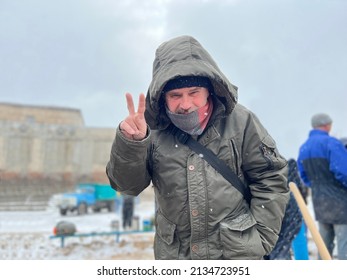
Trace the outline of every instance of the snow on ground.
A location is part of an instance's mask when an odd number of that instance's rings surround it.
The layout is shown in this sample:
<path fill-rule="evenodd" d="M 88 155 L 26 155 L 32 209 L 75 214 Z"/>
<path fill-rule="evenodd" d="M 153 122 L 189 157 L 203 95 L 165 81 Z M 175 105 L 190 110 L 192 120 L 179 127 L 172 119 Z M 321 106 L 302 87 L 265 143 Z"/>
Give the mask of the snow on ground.
<path fill-rule="evenodd" d="M 114 213 L 103 212 L 86 214 L 88 215 L 79 216 L 71 213 L 65 216 L 60 215 L 58 209 L 50 208 L 45 211 L 17 212 L 0 212 L 0 260 L 30 259 L 41 260 L 86 260 L 90 259 L 94 260 L 121 259 L 153 259 L 153 241 L 154 233 L 150 232 L 138 233 L 125 235 L 121 235 L 117 243 L 116 235 L 109 235 L 99 236 L 66 238 L 62 248 L 60 239 L 50 239 L 53 234 L 53 229 L 58 222 L 63 221 L 68 221 L 75 224 L 78 233 L 107 232 L 112 231 L 111 223 L 116 220 L 121 226 L 121 219 L 120 208 Z M 135 216 L 139 216 L 139 221 L 140 227 L 143 220 L 150 219 L 154 212 L 154 208 L 153 203 L 147 202 L 140 203 L 135 207 Z"/>
<path fill-rule="evenodd" d="M 92 213 L 81 216 L 70 214 L 66 216 L 61 216 L 57 208 L 51 207 L 45 211 L 17 212 L 0 212 L 0 260 L 24 260 L 28 259 L 39 260 L 108 260 L 117 259 L 150 260 L 154 259 L 153 252 L 153 243 L 154 233 L 150 232 L 121 235 L 117 243 L 116 236 L 112 235 L 66 238 L 62 248 L 60 239 L 50 239 L 53 234 L 53 229 L 58 222 L 63 221 L 68 221 L 74 223 L 77 229 L 77 233 L 108 232 L 112 231 L 111 223 L 116 220 L 121 226 L 121 214 L 119 209 L 114 213 L 103 212 L 97 213 Z M 149 220 L 154 212 L 154 203 L 150 200 L 141 200 L 136 204 L 135 211 L 135 216 L 139 216 L 139 224 L 141 228 L 143 220 Z M 317 259 L 317 248 L 309 232 L 309 250 L 311 259 Z M 312 213 L 312 208 L 309 203 L 309 208 Z"/>

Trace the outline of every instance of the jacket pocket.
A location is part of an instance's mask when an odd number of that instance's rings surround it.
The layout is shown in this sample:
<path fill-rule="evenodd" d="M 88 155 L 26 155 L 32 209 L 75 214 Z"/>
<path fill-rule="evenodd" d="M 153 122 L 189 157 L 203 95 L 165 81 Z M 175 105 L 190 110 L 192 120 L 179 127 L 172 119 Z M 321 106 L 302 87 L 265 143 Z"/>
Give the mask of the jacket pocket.
<path fill-rule="evenodd" d="M 179 245 L 179 241 L 175 235 L 176 225 L 167 219 L 158 211 L 156 218 L 156 230 L 154 246 L 155 259 L 178 259 Z"/>
<path fill-rule="evenodd" d="M 276 144 L 272 137 L 268 135 L 262 140 L 261 149 L 262 153 L 264 157 L 268 164 L 268 169 L 271 170 L 282 168 L 287 164 L 287 162 L 279 153 L 277 149 Z"/>
<path fill-rule="evenodd" d="M 254 218 L 251 214 L 243 214 L 234 219 L 226 219 L 220 223 L 220 236 L 223 249 L 223 257 L 226 259 L 237 259 L 241 260 L 256 259 L 254 260 L 261 259 L 265 255 L 265 251 L 262 245 L 261 239 L 259 234 L 256 228 L 256 222 Z"/>

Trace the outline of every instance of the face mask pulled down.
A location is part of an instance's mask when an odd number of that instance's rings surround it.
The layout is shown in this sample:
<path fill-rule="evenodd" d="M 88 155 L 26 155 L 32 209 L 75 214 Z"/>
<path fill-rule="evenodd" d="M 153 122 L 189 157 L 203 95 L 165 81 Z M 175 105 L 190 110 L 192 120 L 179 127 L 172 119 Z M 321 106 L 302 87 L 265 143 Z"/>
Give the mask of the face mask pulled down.
<path fill-rule="evenodd" d="M 178 128 L 187 133 L 191 135 L 200 135 L 204 130 L 209 120 L 212 113 L 213 108 L 213 104 L 211 99 L 209 98 L 207 104 L 202 107 L 190 113 L 186 114 L 178 114 L 171 112 L 166 106 L 166 112 L 168 116 L 174 125 Z"/>

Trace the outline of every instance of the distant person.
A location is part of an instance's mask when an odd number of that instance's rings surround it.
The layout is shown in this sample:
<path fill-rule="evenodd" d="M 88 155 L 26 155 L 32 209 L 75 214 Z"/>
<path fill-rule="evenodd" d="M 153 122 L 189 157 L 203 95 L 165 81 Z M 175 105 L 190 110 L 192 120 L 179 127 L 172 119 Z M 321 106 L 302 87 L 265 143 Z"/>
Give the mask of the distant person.
<path fill-rule="evenodd" d="M 132 229 L 132 223 L 134 211 L 134 205 L 135 197 L 130 195 L 124 194 L 123 195 L 122 216 L 123 226 L 124 231 L 125 230 L 128 229 Z"/>
<path fill-rule="evenodd" d="M 268 257 L 269 260 L 289 260 L 293 259 L 292 254 L 293 250 L 294 259 L 308 259 L 308 251 L 306 235 L 305 224 L 299 207 L 293 194 L 291 192 L 289 202 L 288 202 L 284 217 L 282 223 L 281 229 L 278 240 L 274 248 L 271 253 Z M 298 187 L 303 197 L 306 199 L 307 193 L 307 188 L 304 187 L 298 173 L 296 161 L 292 158 L 288 160 L 288 182 L 294 182 Z"/>
<path fill-rule="evenodd" d="M 153 182 L 156 204 L 154 253 L 156 259 L 251 259 L 258 260 L 271 251 L 277 241 L 281 223 L 289 196 L 289 189 L 287 185 L 287 161 L 279 152 L 273 139 L 253 112 L 237 103 L 237 87 L 233 85 L 221 71 L 210 55 L 195 38 L 188 36 L 181 36 L 163 43 L 157 48 L 153 68 L 153 78 L 145 98 L 144 94 L 140 94 L 137 109 L 135 108 L 132 95 L 127 92 L 126 97 L 129 114 L 118 126 L 106 171 L 111 184 L 116 190 L 133 195 L 138 195 Z M 186 138 L 195 139 L 221 159 L 251 191 L 252 196 L 250 205 L 242 194 L 209 164 L 207 164 L 202 154 L 193 152 L 185 143 Z"/>
<path fill-rule="evenodd" d="M 315 218 L 318 222 L 319 231 L 331 256 L 333 257 L 334 243 L 336 237 L 338 259 L 343 260 L 347 260 L 347 151 L 341 141 L 329 135 L 332 125 L 332 120 L 329 115 L 321 113 L 313 116 L 311 120 L 312 129 L 306 142 L 300 147 L 298 159 L 298 167 L 300 175 L 305 184 L 311 188 L 311 192 Z"/>
<path fill-rule="evenodd" d="M 307 227 L 304 220 L 302 220 L 301 226 L 299 231 L 296 235 L 292 241 L 292 245 L 293 255 L 295 260 L 308 260 L 309 258 L 308 240 L 307 235 Z M 292 182 L 296 184 L 305 203 L 307 204 L 308 188 L 304 184 L 298 172 L 297 161 L 292 158 L 288 160 L 288 165 L 289 169 L 288 174 L 288 182 Z"/>

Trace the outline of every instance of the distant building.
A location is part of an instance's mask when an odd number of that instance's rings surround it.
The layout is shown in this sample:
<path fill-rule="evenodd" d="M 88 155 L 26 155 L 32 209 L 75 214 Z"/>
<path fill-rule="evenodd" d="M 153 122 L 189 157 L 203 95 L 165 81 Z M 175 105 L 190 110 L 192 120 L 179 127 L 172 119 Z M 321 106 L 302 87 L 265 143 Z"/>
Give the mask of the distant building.
<path fill-rule="evenodd" d="M 13 123 L 28 123 L 26 124 L 34 123 L 46 125 L 66 125 L 78 127 L 84 127 L 84 121 L 81 113 L 79 109 L 75 109 L 59 107 L 41 106 L 29 105 L 25 105 L 6 103 L 0 103 L 0 121 L 4 122 Z"/>
<path fill-rule="evenodd" d="M 115 130 L 114 128 L 96 128 L 86 127 L 80 110 L 67 108 L 35 106 L 5 103 L 0 103 L 0 190 L 2 195 L 7 194 L 11 196 L 32 194 L 31 199 L 40 195 L 44 196 L 70 189 L 78 182 L 99 182 L 104 183 L 108 182 L 105 172 L 105 167 L 108 161 Z"/>

